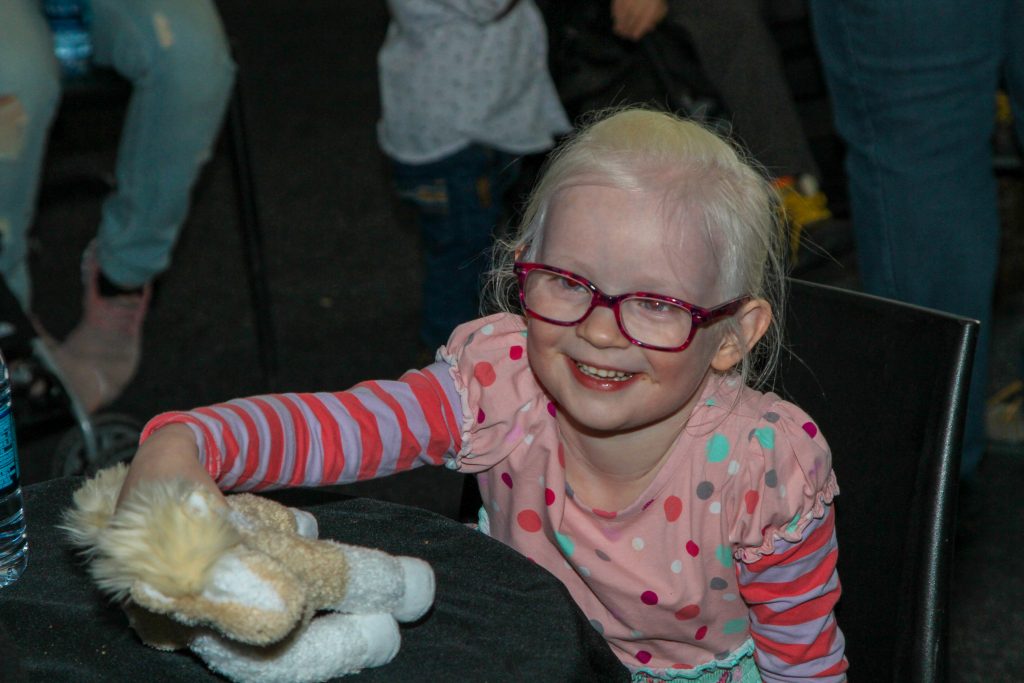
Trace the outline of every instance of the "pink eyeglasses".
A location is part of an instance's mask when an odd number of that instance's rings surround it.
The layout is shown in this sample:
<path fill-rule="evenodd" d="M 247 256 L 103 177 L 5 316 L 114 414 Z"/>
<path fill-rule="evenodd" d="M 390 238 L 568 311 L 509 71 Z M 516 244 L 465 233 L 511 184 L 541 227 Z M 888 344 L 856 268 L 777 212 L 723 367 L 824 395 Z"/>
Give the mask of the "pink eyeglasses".
<path fill-rule="evenodd" d="M 585 278 L 566 270 L 544 264 L 527 262 L 515 262 L 514 269 L 518 279 L 520 300 L 527 314 L 534 318 L 554 325 L 573 326 L 583 322 L 597 306 L 605 306 L 613 310 L 619 330 L 631 343 L 648 349 L 678 353 L 688 347 L 698 328 L 734 314 L 751 297 L 742 296 L 710 309 L 703 308 L 669 296 L 645 292 L 633 292 L 612 296 L 606 294 Z"/>

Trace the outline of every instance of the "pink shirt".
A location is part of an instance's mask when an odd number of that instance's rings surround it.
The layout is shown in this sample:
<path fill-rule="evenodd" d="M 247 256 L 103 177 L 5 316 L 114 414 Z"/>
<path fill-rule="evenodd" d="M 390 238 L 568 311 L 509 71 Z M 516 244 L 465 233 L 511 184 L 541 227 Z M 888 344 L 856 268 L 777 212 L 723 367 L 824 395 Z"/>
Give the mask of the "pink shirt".
<path fill-rule="evenodd" d="M 456 459 L 460 470 L 477 473 L 491 534 L 555 573 L 623 661 L 631 667 L 688 668 L 727 656 L 750 638 L 748 608 L 738 591 L 736 562 L 751 562 L 772 551 L 777 539 L 799 542 L 810 522 L 821 517 L 838 491 L 826 442 L 809 417 L 792 403 L 744 387 L 735 377 L 714 378 L 706 388 L 672 454 L 644 493 L 622 510 L 598 510 L 574 495 L 566 476 L 555 406 L 535 380 L 525 354 L 525 327 L 520 317 L 500 314 L 459 327 L 443 351 L 463 403 L 463 446 Z"/>

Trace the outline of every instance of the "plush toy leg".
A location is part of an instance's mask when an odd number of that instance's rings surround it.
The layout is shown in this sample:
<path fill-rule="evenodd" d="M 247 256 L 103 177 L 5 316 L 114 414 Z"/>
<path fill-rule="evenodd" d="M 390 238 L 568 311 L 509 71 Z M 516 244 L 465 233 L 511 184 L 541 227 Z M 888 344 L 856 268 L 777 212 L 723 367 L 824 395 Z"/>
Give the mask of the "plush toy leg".
<path fill-rule="evenodd" d="M 374 549 L 334 543 L 345 554 L 349 569 L 349 582 L 345 596 L 340 602 L 326 608 L 340 612 L 361 613 L 389 612 L 400 622 L 414 621 L 424 615 L 433 602 L 435 589 L 434 573 L 429 564 L 417 558 L 390 555 Z"/>
<path fill-rule="evenodd" d="M 210 632 L 197 636 L 189 647 L 213 669 L 233 681 L 259 683 L 307 683 L 326 680 L 390 662 L 399 651 L 400 635 L 396 621 L 387 614 L 352 615 L 332 613 L 315 618 L 308 625 L 277 645 L 257 648 L 230 641 Z"/>

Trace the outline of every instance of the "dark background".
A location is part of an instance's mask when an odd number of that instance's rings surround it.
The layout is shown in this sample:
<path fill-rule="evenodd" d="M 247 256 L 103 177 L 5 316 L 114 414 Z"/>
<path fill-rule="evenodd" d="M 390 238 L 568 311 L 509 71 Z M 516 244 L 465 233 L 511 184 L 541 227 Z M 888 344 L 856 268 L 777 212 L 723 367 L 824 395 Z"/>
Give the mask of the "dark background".
<path fill-rule="evenodd" d="M 335 390 L 368 378 L 395 377 L 416 363 L 420 270 L 418 234 L 410 214 L 392 197 L 386 162 L 376 145 L 375 124 L 379 114 L 375 54 L 383 38 L 387 20 L 385 3 L 350 0 L 218 0 L 224 22 L 235 43 L 262 221 L 280 364 L 278 391 Z M 162 278 L 145 327 L 145 353 L 137 379 L 110 410 L 145 418 L 165 410 L 197 406 L 267 390 L 260 373 L 229 159 L 223 143 L 198 182 L 193 209 L 180 239 L 171 270 Z M 1024 667 L 1024 581 L 1021 577 L 1024 520 L 1017 505 L 1024 483 L 1024 452 L 993 446 L 973 487 L 961 496 L 952 624 L 954 681 L 1020 681 Z M 79 311 L 78 258 L 97 227 L 100 199 L 95 180 L 110 174 L 123 107 L 122 96 L 68 96 L 54 127 L 32 250 L 36 313 L 49 331 L 60 338 L 75 324 Z M 813 50 L 799 21 L 777 24 L 792 83 L 836 208 L 843 214 L 841 153 L 829 123 L 827 101 L 816 76 Z M 993 381 L 996 386 L 1011 378 L 1022 347 L 1022 250 L 1019 177 L 1009 174 L 1001 182 L 1007 237 L 998 301 Z M 350 490 L 423 506 L 453 517 L 457 512 L 462 478 L 437 468 L 358 485 Z M 20 443 L 25 484 L 50 475 L 53 448 L 64 427 Z M 801 273 L 808 279 L 857 288 L 856 265 L 850 254 Z M 800 15 L 801 2 L 779 2 L 788 13 Z"/>

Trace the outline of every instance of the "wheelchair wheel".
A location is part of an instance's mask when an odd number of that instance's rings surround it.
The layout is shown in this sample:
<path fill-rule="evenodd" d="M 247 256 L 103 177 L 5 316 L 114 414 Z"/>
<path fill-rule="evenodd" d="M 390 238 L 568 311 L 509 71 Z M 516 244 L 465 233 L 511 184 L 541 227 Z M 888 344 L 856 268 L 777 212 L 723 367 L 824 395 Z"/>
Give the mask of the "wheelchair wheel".
<path fill-rule="evenodd" d="M 51 466 L 51 474 L 55 477 L 83 475 L 90 476 L 100 470 L 120 462 L 127 462 L 134 456 L 143 425 L 139 420 L 127 414 L 109 413 L 94 416 L 91 421 L 96 439 L 96 455 L 94 460 L 90 458 L 81 429 L 76 427 L 68 431 L 56 445 Z"/>

